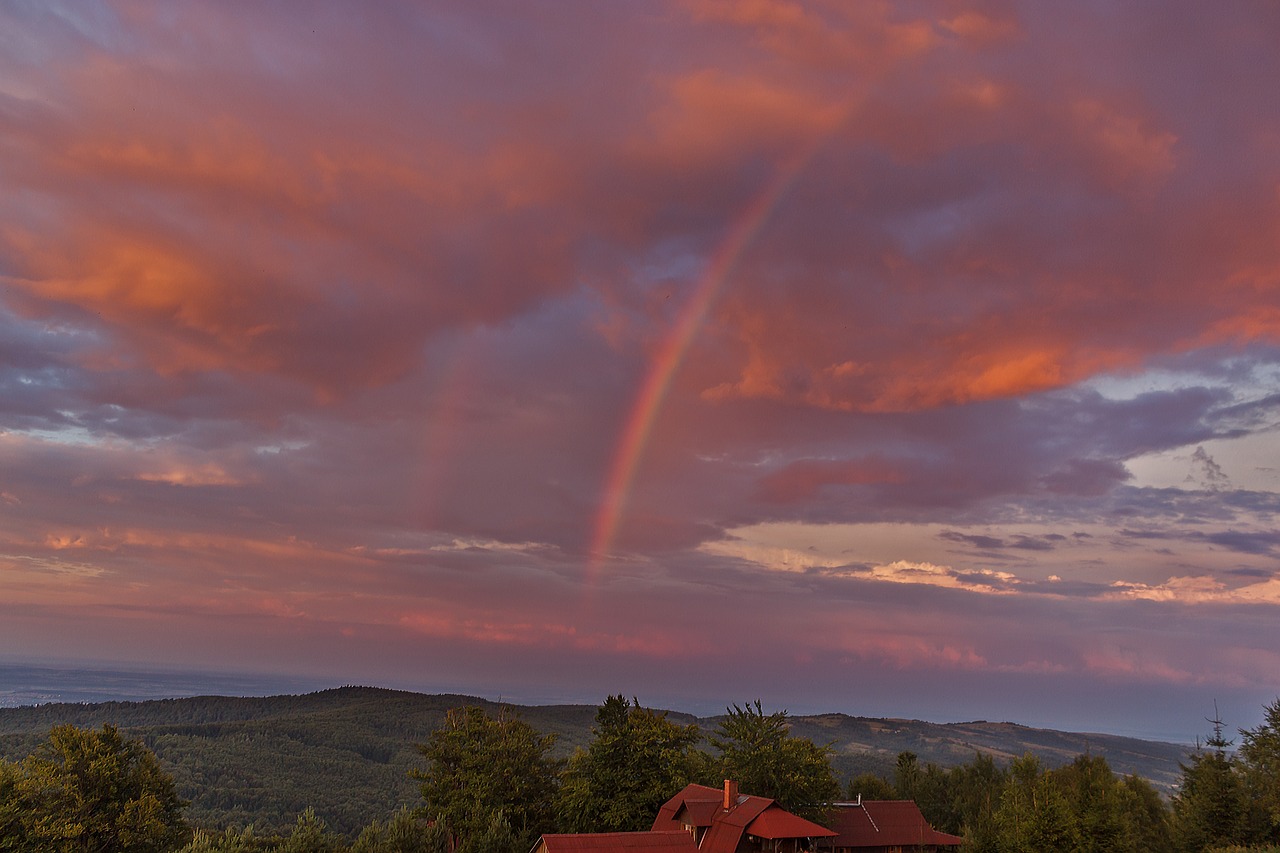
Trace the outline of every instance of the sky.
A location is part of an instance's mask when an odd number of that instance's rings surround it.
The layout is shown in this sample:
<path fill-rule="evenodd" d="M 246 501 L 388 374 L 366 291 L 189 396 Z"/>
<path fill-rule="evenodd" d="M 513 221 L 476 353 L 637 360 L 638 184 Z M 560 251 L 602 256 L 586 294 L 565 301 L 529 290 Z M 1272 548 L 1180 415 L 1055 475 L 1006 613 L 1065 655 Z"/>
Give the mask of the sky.
<path fill-rule="evenodd" d="M 618 692 L 649 705 L 709 714 L 759 698 L 767 708 L 955 721 L 985 719 L 1185 741 L 1208 734 L 1215 705 L 1229 729 L 1256 725 L 1280 689 L 1280 218 L 1280 7 L 1265 0 L 1145 4 L 742 0 L 331 2 L 15 2 L 0 4 L 0 658 L 302 676 L 536 702 L 598 702 Z"/>

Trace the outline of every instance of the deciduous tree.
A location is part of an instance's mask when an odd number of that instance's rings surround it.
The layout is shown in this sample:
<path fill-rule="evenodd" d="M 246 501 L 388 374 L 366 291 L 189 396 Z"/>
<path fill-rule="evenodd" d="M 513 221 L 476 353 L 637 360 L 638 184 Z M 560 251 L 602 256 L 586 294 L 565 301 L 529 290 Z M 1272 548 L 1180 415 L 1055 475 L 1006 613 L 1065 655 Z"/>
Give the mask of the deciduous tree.
<path fill-rule="evenodd" d="M 1078 837 L 1077 853 L 1120 853 L 1127 850 L 1126 817 L 1124 810 L 1127 802 L 1121 793 L 1120 785 L 1105 758 L 1100 756 L 1080 755 L 1071 763 L 1052 772 L 1051 780 L 1062 793 L 1072 813 Z"/>
<path fill-rule="evenodd" d="M 351 853 L 449 853 L 449 837 L 442 821 L 428 821 L 407 808 L 401 808 L 386 822 L 375 820 L 364 828 L 351 848 Z"/>
<path fill-rule="evenodd" d="M 894 787 L 886 779 L 872 772 L 863 772 L 852 778 L 847 789 L 849 799 L 884 800 L 892 800 L 898 798 Z"/>
<path fill-rule="evenodd" d="M 118 851 L 125 853 L 157 853 L 174 850 L 186 844 L 192 835 L 182 816 L 183 803 L 178 796 L 172 779 L 142 742 L 124 738 L 114 726 L 105 725 L 97 731 L 66 725 L 53 728 L 46 741 L 14 770 L 6 771 L 11 777 L 0 785 L 11 787 L 10 801 L 17 805 L 19 827 L 26 844 L 37 850 L 95 853 Z"/>
<path fill-rule="evenodd" d="M 501 812 L 525 851 L 540 834 L 554 829 L 554 807 L 559 765 L 547 756 L 556 736 L 541 734 L 527 723 L 505 713 L 493 718 L 478 706 L 449 710 L 443 725 L 418 747 L 428 766 L 411 774 L 421 782 L 420 788 L 429 814 L 442 819 L 463 842 L 490 829 L 496 813 Z"/>
<path fill-rule="evenodd" d="M 28 843 L 23 818 L 24 810 L 20 798 L 20 772 L 16 765 L 0 758 L 0 851 L 16 851 L 28 849 Z"/>
<path fill-rule="evenodd" d="M 821 819 L 829 804 L 839 797 L 840 790 L 831 766 L 829 748 L 818 746 L 808 739 L 790 736 L 787 711 L 763 714 L 761 701 L 756 701 L 753 705 L 731 707 L 709 740 L 720 751 L 721 767 L 724 778 L 737 780 L 743 793 L 771 798 L 794 813 L 817 820 Z"/>
<path fill-rule="evenodd" d="M 1173 848 L 1169 819 L 1169 809 L 1160 794 L 1150 782 L 1131 773 L 1121 781 L 1122 809 L 1126 819 L 1127 848 L 1135 853 L 1162 853 Z"/>
<path fill-rule="evenodd" d="M 995 817 L 1000 850 L 1004 853 L 1044 853 L 1048 851 L 1072 851 L 1076 849 L 1079 838 L 1068 803 L 1035 757 L 1028 754 L 1012 762 L 1010 769 L 1010 781 Z"/>
<path fill-rule="evenodd" d="M 629 701 L 620 695 L 608 697 L 597 711 L 593 742 L 572 757 L 562 779 L 558 807 L 562 832 L 604 832 L 648 830 L 662 804 L 689 783 L 705 774 L 706 757 L 695 748 L 703 736 L 696 725 L 679 725 L 667 719 L 667 715 L 640 706 L 638 700 Z"/>

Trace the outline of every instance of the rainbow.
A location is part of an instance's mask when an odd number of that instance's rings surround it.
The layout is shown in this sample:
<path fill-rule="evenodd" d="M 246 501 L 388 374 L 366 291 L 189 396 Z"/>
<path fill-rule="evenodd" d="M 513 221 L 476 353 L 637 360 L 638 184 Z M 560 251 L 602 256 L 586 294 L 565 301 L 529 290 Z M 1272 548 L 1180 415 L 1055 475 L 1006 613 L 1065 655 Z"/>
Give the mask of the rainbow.
<path fill-rule="evenodd" d="M 462 423 L 463 411 L 478 363 L 478 346 L 464 339 L 451 345 L 431 361 L 436 369 L 429 392 L 419 453 L 418 467 L 421 472 L 415 484 L 414 507 L 416 516 L 425 526 L 434 527 L 441 523 L 440 500 L 447 490 L 449 477 L 454 473 L 453 465 L 464 434 Z"/>
<path fill-rule="evenodd" d="M 612 547 L 645 448 L 674 376 L 724 284 L 747 248 L 757 236 L 773 211 L 818 148 L 817 141 L 800 155 L 783 164 L 732 225 L 712 255 L 690 298 L 657 352 L 641 385 L 623 429 L 609 471 L 593 527 L 593 534 L 588 553 L 588 583 L 593 582 Z"/>

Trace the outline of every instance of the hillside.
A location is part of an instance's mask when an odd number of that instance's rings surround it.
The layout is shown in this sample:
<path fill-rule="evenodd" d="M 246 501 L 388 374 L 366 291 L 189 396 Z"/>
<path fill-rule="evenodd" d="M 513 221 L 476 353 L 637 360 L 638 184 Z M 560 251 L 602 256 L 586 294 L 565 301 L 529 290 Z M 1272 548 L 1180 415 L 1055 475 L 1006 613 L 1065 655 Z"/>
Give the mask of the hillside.
<path fill-rule="evenodd" d="M 183 797 L 191 801 L 188 815 L 198 826 L 254 825 L 261 830 L 284 830 L 308 804 L 335 829 L 348 834 L 404 805 L 417 805 L 420 796 L 408 770 L 423 766 L 413 744 L 424 741 L 452 707 L 474 704 L 496 713 L 497 703 L 460 695 L 428 695 L 375 688 L 345 687 L 303 695 L 256 698 L 207 697 L 89 704 L 56 704 L 0 709 L 0 755 L 13 760 L 24 756 L 56 725 L 98 726 L 109 722 L 145 742 L 173 774 Z M 1085 752 L 1104 756 L 1118 773 L 1136 772 L 1165 789 L 1176 780 L 1185 749 L 1176 745 L 1103 735 L 1066 733 L 1002 723 L 939 724 L 827 714 L 792 718 L 794 733 L 833 747 L 835 768 L 844 782 L 864 769 L 890 776 L 897 753 L 908 749 L 922 761 L 948 766 L 971 760 L 976 750 L 989 753 L 1002 761 L 1031 751 L 1052 767 Z M 590 741 L 596 708 L 588 705 L 506 706 L 541 731 L 558 735 L 556 754 L 566 756 Z M 683 723 L 698 722 L 705 732 L 715 728 L 716 718 L 701 719 L 673 712 L 671 718 Z"/>
<path fill-rule="evenodd" d="M 914 751 L 922 764 L 932 762 L 945 767 L 969 761 L 979 752 L 992 755 L 1001 764 L 1029 752 L 1036 755 L 1050 768 L 1066 764 L 1082 753 L 1104 756 L 1115 773 L 1141 775 L 1167 793 L 1180 777 L 1179 762 L 1186 758 L 1186 746 L 1101 734 L 1064 732 L 1032 728 L 1007 722 L 997 723 L 982 721 L 947 724 L 937 724 L 913 720 L 850 717 L 839 713 L 793 718 L 792 732 L 834 749 L 833 766 L 846 779 L 866 770 L 890 776 L 899 751 Z"/>

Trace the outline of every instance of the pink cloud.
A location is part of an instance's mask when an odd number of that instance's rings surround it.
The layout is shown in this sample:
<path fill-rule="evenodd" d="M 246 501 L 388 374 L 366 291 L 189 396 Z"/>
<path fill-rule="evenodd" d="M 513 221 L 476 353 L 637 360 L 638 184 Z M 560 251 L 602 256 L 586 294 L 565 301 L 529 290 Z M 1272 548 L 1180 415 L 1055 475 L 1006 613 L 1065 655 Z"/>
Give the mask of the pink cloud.
<path fill-rule="evenodd" d="M 824 485 L 844 485 L 900 483 L 906 479 L 900 467 L 889 460 L 877 457 L 869 457 L 864 459 L 835 462 L 807 460 L 794 463 L 767 476 L 760 483 L 761 496 L 766 500 L 780 502 L 792 502 L 812 499 Z"/>
<path fill-rule="evenodd" d="M 278 647 L 280 667 L 440 667 L 616 690 L 614 663 L 640 683 L 685 679 L 690 691 L 876 680 L 910 693 L 914 674 L 1114 686 L 1131 671 L 1180 688 L 1213 682 L 1212 650 L 1234 650 L 1233 680 L 1253 656 L 1275 598 L 1266 525 L 1275 491 L 1153 488 L 1127 467 L 1133 460 L 1246 436 L 1263 442 L 1274 424 L 1280 208 L 1272 12 L 1175 4 L 1155 21 L 1124 8 L 1049 15 L 1026 3 L 952 3 L 931 10 L 892 2 L 689 1 L 649 6 L 470 4 L 322 6 L 299 28 L 296 7 L 105 3 L 85 8 L 0 10 L 0 31 L 17 34 L 0 55 L 0 590 L 14 603 L 6 640 L 40 636 L 68 656 L 97 650 L 205 661 Z M 638 387 L 710 269 L 720 275 L 705 319 L 654 412 L 610 553 L 589 581 L 583 555 Z M 786 573 L 753 558 L 733 532 L 766 524 L 896 524 L 897 537 L 874 559 L 854 540 L 820 556 L 789 542 Z M 1120 652 L 1081 641 L 1081 621 L 1129 637 Z M 1197 642 L 1170 641 L 1171 611 Z M 759 673 L 730 674 L 739 654 L 760 662 Z M 1048 539 L 1089 528 L 1088 547 Z"/>

